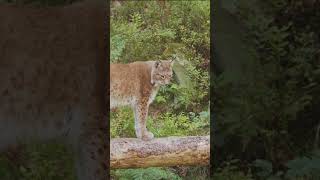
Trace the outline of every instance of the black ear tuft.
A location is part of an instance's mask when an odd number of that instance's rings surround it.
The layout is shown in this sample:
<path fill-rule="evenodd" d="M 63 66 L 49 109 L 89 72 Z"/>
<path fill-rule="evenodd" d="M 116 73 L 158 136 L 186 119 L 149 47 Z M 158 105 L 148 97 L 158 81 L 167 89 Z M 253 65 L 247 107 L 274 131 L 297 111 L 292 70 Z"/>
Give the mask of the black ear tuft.
<path fill-rule="evenodd" d="M 161 62 L 162 61 L 157 60 L 155 63 L 155 67 L 158 68 L 160 66 Z"/>

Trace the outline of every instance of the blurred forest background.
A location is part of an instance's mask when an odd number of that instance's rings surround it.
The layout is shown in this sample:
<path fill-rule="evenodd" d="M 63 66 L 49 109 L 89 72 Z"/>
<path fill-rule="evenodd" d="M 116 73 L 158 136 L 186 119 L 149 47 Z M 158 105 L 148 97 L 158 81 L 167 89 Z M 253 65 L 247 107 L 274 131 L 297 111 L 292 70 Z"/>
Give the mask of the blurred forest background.
<path fill-rule="evenodd" d="M 47 143 L 38 144 L 38 143 L 19 146 L 18 147 L 14 147 L 6 152 L 0 153 L 0 180 L 75 180 L 74 167 L 74 163 L 72 157 L 72 152 L 65 146 L 56 141 L 51 141 Z M 30 7 L 38 7 L 61 6 L 67 5 L 80 0 L 0 0 L 0 5 L 3 4 L 26 5 Z"/>
<path fill-rule="evenodd" d="M 210 1 L 113 1 L 111 4 L 110 30 L 111 46 L 111 63 L 128 63 L 136 61 L 158 60 L 171 58 L 175 58 L 174 71 L 174 79 L 170 85 L 161 88 L 150 108 L 147 126 L 150 131 L 154 133 L 155 137 L 180 136 L 192 136 L 209 135 L 209 70 L 210 48 Z M 166 179 L 170 180 L 177 179 L 209 179 L 209 174 L 208 167 L 170 167 L 166 168 L 153 168 L 118 170 L 112 170 L 111 174 L 114 179 L 137 179 L 155 180 Z M 120 137 L 135 137 L 133 113 L 130 108 L 118 108 L 116 111 L 111 113 L 111 138 Z"/>
<path fill-rule="evenodd" d="M 225 0 L 223 1 L 215 1 L 213 25 L 216 31 L 213 35 L 215 42 L 214 46 L 215 50 L 213 60 L 215 73 L 212 77 L 212 82 L 214 103 L 213 107 L 214 115 L 213 134 L 214 148 L 214 180 L 246 180 L 250 179 L 273 180 L 281 179 L 296 180 L 320 180 L 320 153 L 319 148 L 320 118 L 320 40 L 320 2 L 313 0 L 274 0 L 270 1 L 246 0 Z"/>

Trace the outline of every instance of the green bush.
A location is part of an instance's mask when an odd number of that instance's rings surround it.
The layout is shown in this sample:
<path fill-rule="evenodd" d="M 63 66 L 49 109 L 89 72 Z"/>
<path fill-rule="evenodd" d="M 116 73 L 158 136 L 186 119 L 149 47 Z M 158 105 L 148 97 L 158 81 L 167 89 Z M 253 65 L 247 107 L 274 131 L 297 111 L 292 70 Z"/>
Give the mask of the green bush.
<path fill-rule="evenodd" d="M 319 7 L 307 5 L 304 1 L 297 1 L 293 2 L 282 0 L 270 1 L 266 2 L 253 0 L 248 1 L 240 0 L 235 2 L 231 13 L 240 23 L 245 33 L 243 37 L 236 37 L 243 38 L 246 51 L 253 59 L 235 59 L 241 62 L 242 66 L 241 78 L 231 76 L 231 72 L 226 72 L 213 78 L 216 116 L 215 125 L 218 149 L 222 152 L 216 165 L 223 168 L 223 162 L 228 160 L 229 155 L 242 160 L 239 165 L 241 173 L 253 167 L 252 176 L 257 179 L 281 179 L 286 178 L 291 179 L 288 174 L 298 174 L 297 178 L 305 179 L 317 177 L 320 173 L 310 166 L 317 164 L 317 159 L 308 160 L 304 158 L 300 159 L 301 154 L 306 154 L 314 148 L 316 133 L 316 127 L 318 123 L 316 112 L 319 107 L 320 78 L 319 73 L 320 68 L 319 63 L 319 23 L 315 23 L 314 18 L 319 18 Z M 287 163 L 294 164 L 294 162 L 307 166 L 305 171 L 299 170 L 290 166 L 288 171 Z"/>
<path fill-rule="evenodd" d="M 69 150 L 68 152 L 66 147 L 60 144 L 53 142 L 43 144 L 32 144 L 27 146 L 26 149 L 21 149 L 18 154 L 17 154 L 19 158 L 15 162 L 8 158 L 8 156 L 2 155 L 0 157 L 0 179 L 7 180 L 19 179 L 32 180 L 41 180 L 45 179 L 50 180 L 62 179 L 69 180 L 75 180 L 75 175 L 73 170 L 74 165 L 71 152 Z"/>

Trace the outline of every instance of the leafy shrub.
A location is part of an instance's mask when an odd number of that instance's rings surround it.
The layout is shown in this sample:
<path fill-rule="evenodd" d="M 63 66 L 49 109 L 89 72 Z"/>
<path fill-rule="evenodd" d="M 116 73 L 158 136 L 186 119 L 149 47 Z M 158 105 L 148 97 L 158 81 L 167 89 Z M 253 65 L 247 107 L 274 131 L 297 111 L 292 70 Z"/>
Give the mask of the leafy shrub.
<path fill-rule="evenodd" d="M 54 180 L 58 179 L 73 180 L 75 179 L 75 175 L 73 172 L 73 161 L 72 157 L 71 152 L 67 151 L 66 147 L 60 144 L 53 142 L 43 144 L 35 144 L 29 145 L 18 154 L 19 158 L 18 162 L 12 162 L 12 160 L 7 158 L 7 156 L 0 156 L 0 179 L 7 180 L 17 179 L 34 180 L 41 180 L 43 179 Z"/>
<path fill-rule="evenodd" d="M 212 178 L 214 179 L 221 180 L 229 179 L 230 180 L 253 180 L 252 176 L 250 172 L 246 174 L 239 169 L 238 167 L 239 159 L 232 159 L 232 160 L 224 162 L 223 167 L 217 169 L 215 173 Z"/>
<path fill-rule="evenodd" d="M 287 172 L 285 177 L 288 179 L 319 179 L 320 177 L 320 156 L 319 151 L 317 152 L 312 154 L 311 157 L 305 157 L 307 156 L 302 157 L 298 157 L 292 160 L 287 163 L 287 167 L 290 169 Z"/>
<path fill-rule="evenodd" d="M 250 55 L 251 59 L 235 59 L 242 65 L 235 69 L 239 70 L 241 77 L 234 77 L 231 71 L 225 72 L 218 76 L 213 77 L 214 96 L 215 129 L 217 140 L 217 145 L 220 150 L 220 160 L 216 163 L 223 167 L 223 161 L 227 161 L 229 155 L 240 159 L 243 163 L 235 165 L 252 169 L 253 177 L 257 179 L 286 179 L 296 178 L 300 179 L 317 178 L 313 165 L 317 164 L 316 158 L 308 159 L 298 157 L 309 152 L 315 142 L 316 127 L 318 123 L 316 110 L 319 106 L 319 49 L 319 23 L 311 23 L 314 18 L 319 17 L 318 11 L 319 7 L 307 5 L 303 0 L 294 2 L 278 0 L 268 2 L 251 0 L 247 1 L 241 0 L 235 2 L 231 13 L 242 24 L 238 27 L 245 32 L 244 36 L 235 38 L 244 39 L 243 43 L 246 53 Z M 292 165 L 287 171 L 287 163 L 300 164 L 300 169 L 304 164 L 305 170 L 299 170 Z M 226 16 L 224 21 L 228 21 L 230 16 Z M 291 173 L 297 175 L 296 177 L 290 176 Z M 303 21 L 296 17 L 303 17 Z"/>
<path fill-rule="evenodd" d="M 183 136 L 194 135 L 192 136 L 201 135 L 206 135 L 209 128 L 208 120 L 210 115 L 206 112 L 202 112 L 202 114 L 197 116 L 193 113 L 189 113 L 189 116 L 183 113 L 176 115 L 170 113 L 166 113 L 156 119 L 149 118 L 148 122 L 149 128 L 157 137 L 170 136 Z M 207 127 L 207 132 L 206 130 Z"/>
<path fill-rule="evenodd" d="M 127 108 L 119 110 L 117 113 L 111 113 L 111 114 L 110 133 L 111 137 L 135 137 L 134 122 L 134 118 L 132 110 L 128 108 Z"/>

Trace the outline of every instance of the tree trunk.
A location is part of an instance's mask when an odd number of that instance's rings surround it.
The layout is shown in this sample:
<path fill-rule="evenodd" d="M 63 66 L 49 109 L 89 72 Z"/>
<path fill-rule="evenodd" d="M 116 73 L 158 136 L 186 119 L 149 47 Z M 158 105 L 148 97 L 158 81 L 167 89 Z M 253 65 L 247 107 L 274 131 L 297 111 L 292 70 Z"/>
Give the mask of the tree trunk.
<path fill-rule="evenodd" d="M 209 136 L 189 136 L 185 137 L 174 137 L 156 138 L 150 141 L 143 141 L 139 139 L 135 138 L 116 138 L 111 140 L 110 153 L 110 164 L 112 169 L 129 168 L 157 167 L 164 166 L 173 166 L 208 165 L 209 161 L 210 143 Z"/>

